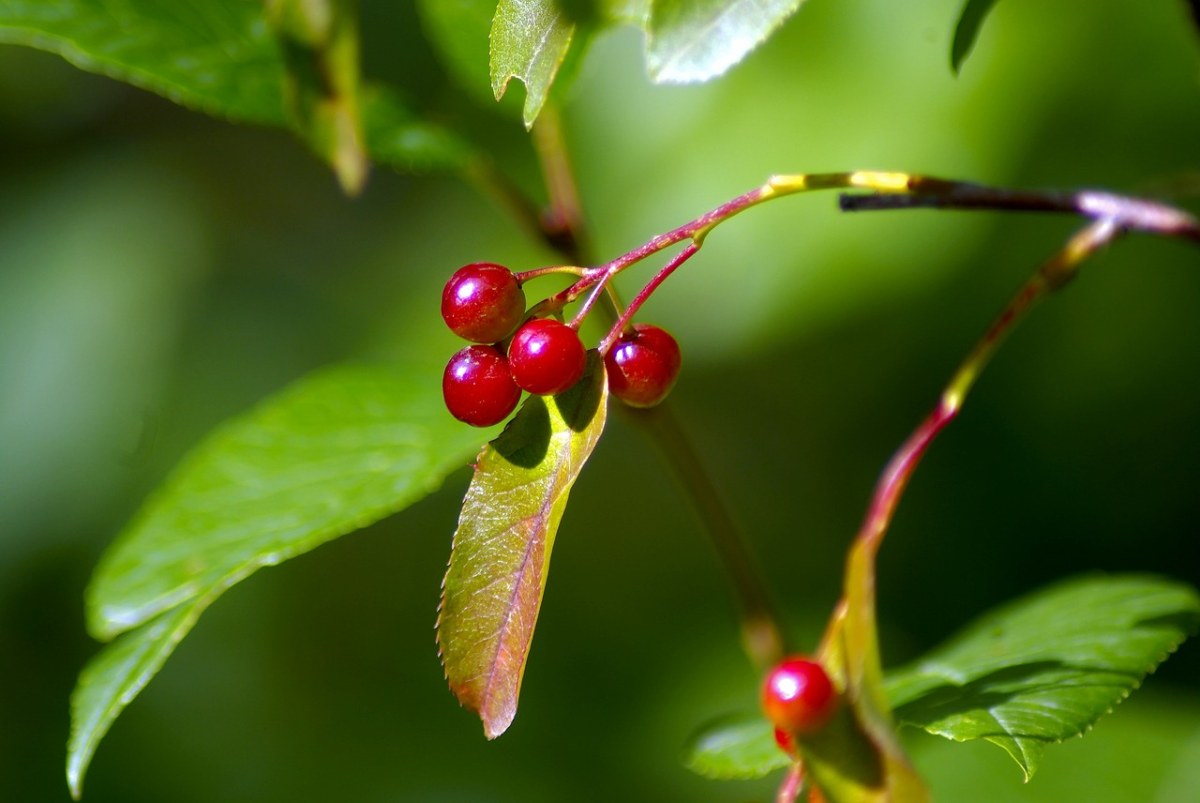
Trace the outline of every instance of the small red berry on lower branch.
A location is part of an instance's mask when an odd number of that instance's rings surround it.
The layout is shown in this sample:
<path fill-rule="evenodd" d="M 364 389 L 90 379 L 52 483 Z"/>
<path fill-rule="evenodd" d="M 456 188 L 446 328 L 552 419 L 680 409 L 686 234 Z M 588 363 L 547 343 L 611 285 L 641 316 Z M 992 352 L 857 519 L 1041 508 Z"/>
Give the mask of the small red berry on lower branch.
<path fill-rule="evenodd" d="M 583 375 L 586 365 L 586 351 L 576 331 L 558 320 L 546 318 L 535 318 L 522 325 L 513 337 L 508 350 L 508 360 L 514 382 L 523 389 L 538 395 L 558 394 L 573 386 Z"/>
<path fill-rule="evenodd" d="M 766 716 L 777 728 L 794 737 L 811 734 L 821 729 L 832 717 L 838 705 L 838 693 L 821 664 L 811 659 L 793 655 L 776 664 L 767 675 L 763 685 L 762 704 Z"/>
<path fill-rule="evenodd" d="M 466 340 L 478 343 L 495 343 L 511 335 L 524 316 L 526 300 L 524 293 L 514 274 L 506 267 L 492 263 L 473 263 L 458 269 L 444 287 L 441 304 L 441 313 L 448 327 L 456 334 Z"/>
<path fill-rule="evenodd" d="M 609 389 L 618 398 L 633 407 L 652 407 L 663 401 L 673 387 L 681 368 L 681 355 L 678 341 L 662 328 L 649 324 L 639 323 L 634 325 L 633 331 L 622 334 L 606 355 L 605 360 Z"/>
<path fill-rule="evenodd" d="M 512 378 L 508 363 L 504 356 L 494 345 L 473 345 L 462 349 L 450 359 L 443 376 L 443 393 L 446 407 L 455 418 L 472 426 L 485 427 L 501 422 L 513 412 L 521 396 L 521 391 Z"/>

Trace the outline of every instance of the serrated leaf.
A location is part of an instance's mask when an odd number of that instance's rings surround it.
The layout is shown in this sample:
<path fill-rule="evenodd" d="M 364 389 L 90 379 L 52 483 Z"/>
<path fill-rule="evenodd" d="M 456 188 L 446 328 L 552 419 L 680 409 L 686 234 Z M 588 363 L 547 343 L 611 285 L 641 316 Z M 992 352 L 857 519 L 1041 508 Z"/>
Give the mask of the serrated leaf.
<path fill-rule="evenodd" d="M 1027 779 L 1033 775 L 1045 746 L 1083 733 L 1131 692 L 1200 624 L 1200 598 L 1194 589 L 1172 580 L 1139 576 L 1102 576 L 1076 579 L 1052 586 L 983 616 L 925 658 L 891 675 L 887 683 L 899 720 L 957 741 L 983 738 L 1004 748 L 1020 765 Z"/>
<path fill-rule="evenodd" d="M 119 4 L 97 0 L 0 0 L 0 42 L 33 47 L 57 54 L 82 69 L 133 84 L 185 106 L 231 121 L 294 128 L 284 100 L 285 67 L 282 52 L 267 26 L 261 3 L 244 0 L 127 0 Z M 402 169 L 457 169 L 463 167 L 466 148 L 452 133 L 413 114 L 394 93 L 373 89 L 362 110 L 370 154 L 381 162 Z"/>
<path fill-rule="evenodd" d="M 653 0 L 650 8 L 646 58 L 651 79 L 659 83 L 681 83 L 702 82 L 723 74 L 764 41 L 798 9 L 804 0 Z"/>
<path fill-rule="evenodd" d="M 71 697 L 71 733 L 68 745 L 67 778 L 70 791 L 75 800 L 81 797 L 84 776 L 99 743 L 117 717 L 157 673 L 177 645 L 190 630 L 211 599 L 202 598 L 177 607 L 135 631 L 122 635 L 91 659 L 81 674 Z"/>
<path fill-rule="evenodd" d="M 450 688 L 462 704 L 480 715 L 488 739 L 504 733 L 515 717 L 521 682 L 545 586 L 554 539 L 571 489 L 601 434 L 606 419 L 607 389 L 602 361 L 591 352 L 586 375 L 575 387 L 555 397 L 531 396 L 503 433 L 481 452 L 464 502 L 444 583 L 437 630 L 439 649 Z"/>
<path fill-rule="evenodd" d="M 761 777 L 790 765 L 792 760 L 776 745 L 772 727 L 761 714 L 726 717 L 703 726 L 690 740 L 685 753 L 685 765 L 692 771 L 705 777 L 721 780 L 752 779 Z"/>
<path fill-rule="evenodd" d="M 68 783 L 77 797 L 92 754 L 111 723 L 157 672 L 206 607 L 224 591 L 262 567 L 286 560 L 407 506 L 436 489 L 445 477 L 467 460 L 479 441 L 480 434 L 456 422 L 442 408 L 437 381 L 440 368 L 430 363 L 406 363 L 399 367 L 343 366 L 323 371 L 293 385 L 249 414 L 225 424 L 200 444 L 159 490 L 104 556 L 88 591 L 89 627 L 102 639 L 130 629 L 92 659 L 82 673 L 72 699 L 72 732 L 68 753 Z"/>
<path fill-rule="evenodd" d="M 951 47 L 951 65 L 953 72 L 958 73 L 963 63 L 974 47 L 983 23 L 998 0 L 966 0 L 956 25 Z"/>
<path fill-rule="evenodd" d="M 516 78 L 524 84 L 526 89 L 523 117 L 527 129 L 532 126 L 545 102 L 556 75 L 570 47 L 575 26 L 554 0 L 499 0 L 493 20 L 490 37 L 490 72 L 493 91 L 498 101 L 503 96 L 511 79 Z"/>
<path fill-rule="evenodd" d="M 359 44 L 357 14 L 350 0 L 265 0 L 267 18 L 279 42 L 286 66 L 284 97 L 295 127 L 316 153 L 332 166 L 344 190 L 351 195 L 359 193 L 366 179 L 367 163 L 359 104 Z"/>
<path fill-rule="evenodd" d="M 242 0 L 126 0 L 120 4 L 98 0 L 0 0 L 0 42 L 26 45 L 56 53 L 82 69 L 116 78 L 162 95 L 178 103 L 236 121 L 278 125 L 287 123 L 282 97 L 283 65 L 278 49 L 264 22 L 261 4 Z"/>
<path fill-rule="evenodd" d="M 154 494 L 102 558 L 87 592 L 88 629 L 102 640 L 146 622 L 176 605 L 208 594 L 261 567 L 276 564 L 405 507 L 438 487 L 447 474 L 465 463 L 478 444 L 480 434 L 458 423 L 444 411 L 438 389 L 439 366 L 421 361 L 390 367 L 347 366 L 326 370 L 296 383 L 252 412 L 223 425 L 201 443 Z"/>

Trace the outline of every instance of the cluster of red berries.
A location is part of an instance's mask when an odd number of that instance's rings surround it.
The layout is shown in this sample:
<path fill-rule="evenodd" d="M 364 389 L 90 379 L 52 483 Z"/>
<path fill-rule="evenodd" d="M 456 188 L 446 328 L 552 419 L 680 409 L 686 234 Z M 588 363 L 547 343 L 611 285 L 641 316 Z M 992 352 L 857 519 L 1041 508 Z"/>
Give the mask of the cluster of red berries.
<path fill-rule="evenodd" d="M 441 305 L 442 318 L 454 333 L 474 344 L 463 348 L 450 359 L 443 376 L 443 394 L 447 408 L 454 417 L 473 426 L 487 427 L 505 420 L 515 408 L 523 391 L 541 395 L 558 394 L 572 387 L 584 374 L 587 352 L 574 328 L 554 318 L 526 318 L 526 297 L 519 281 L 508 268 L 492 263 L 473 263 L 457 270 L 444 287 Z M 655 326 L 636 324 L 631 331 L 622 335 L 605 357 L 610 391 L 630 405 L 645 407 L 660 403 L 672 387 L 682 364 L 678 344 L 670 334 Z"/>
<path fill-rule="evenodd" d="M 835 713 L 838 705 L 838 692 L 820 663 L 802 656 L 791 656 L 781 661 L 772 668 L 765 678 L 762 693 L 762 706 L 765 714 L 775 727 L 775 741 L 788 754 L 795 756 L 797 752 L 796 738 L 813 734 L 825 726 Z"/>

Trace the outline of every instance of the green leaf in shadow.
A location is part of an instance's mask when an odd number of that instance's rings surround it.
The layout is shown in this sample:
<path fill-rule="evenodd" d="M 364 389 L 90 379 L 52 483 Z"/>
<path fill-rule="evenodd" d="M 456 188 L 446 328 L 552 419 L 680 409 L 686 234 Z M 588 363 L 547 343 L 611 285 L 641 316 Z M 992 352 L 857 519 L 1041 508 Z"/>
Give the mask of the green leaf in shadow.
<path fill-rule="evenodd" d="M 474 159 L 473 148 L 460 137 L 444 127 L 432 123 L 413 113 L 394 92 L 380 85 L 367 85 L 362 88 L 361 101 L 368 152 L 377 163 L 390 166 L 402 172 L 422 172 L 465 169 Z"/>
<path fill-rule="evenodd" d="M 517 77 L 525 86 L 526 92 L 523 117 L 527 128 L 532 126 L 546 101 L 557 73 L 570 47 L 576 27 L 554 0 L 500 0 L 493 19 L 490 37 L 490 71 L 493 93 L 498 100 L 504 95 L 510 80 Z"/>
<path fill-rule="evenodd" d="M 316 153 L 332 166 L 344 190 L 349 194 L 357 194 L 365 183 L 368 165 L 359 108 L 359 43 L 357 13 L 351 0 L 266 0 L 267 18 L 279 42 L 286 66 L 284 96 L 295 127 Z"/>
<path fill-rule="evenodd" d="M 1083 733 L 1135 689 L 1200 623 L 1200 597 L 1192 588 L 1174 581 L 1146 576 L 1098 576 L 1072 580 L 1047 588 L 985 615 L 931 654 L 888 677 L 887 686 L 898 720 L 957 741 L 985 739 L 1002 747 L 1018 762 L 1027 779 L 1034 774 L 1045 746 Z"/>
<path fill-rule="evenodd" d="M 702 82 L 723 74 L 764 41 L 798 9 L 804 0 L 653 0 L 650 9 L 646 50 L 647 65 L 652 80 L 658 83 L 681 83 Z"/>
<path fill-rule="evenodd" d="M 99 743 L 115 719 L 157 673 L 178 644 L 190 630 L 211 599 L 201 598 L 175 608 L 140 628 L 116 639 L 91 660 L 82 672 L 71 696 L 71 733 L 68 745 L 67 768 L 68 786 L 73 797 L 78 800 L 81 796 L 84 776 Z"/>
<path fill-rule="evenodd" d="M 791 759 L 776 745 L 772 727 L 761 714 L 726 716 L 702 726 L 690 740 L 685 751 L 685 765 L 692 771 L 705 777 L 721 780 L 752 779 L 758 778 L 791 765 Z"/>
<path fill-rule="evenodd" d="M 445 580 L 437 627 L 438 643 L 449 686 L 461 703 L 480 715 L 487 738 L 495 738 L 508 728 L 516 714 L 520 686 L 546 582 L 553 543 L 572 486 L 602 433 L 606 417 L 607 389 L 602 361 L 593 351 L 586 374 L 575 387 L 555 397 L 531 396 L 500 436 L 483 449 L 477 460 L 475 474 L 465 497 Z"/>
<path fill-rule="evenodd" d="M 984 22 L 998 0 L 966 0 L 955 29 L 951 47 L 951 68 L 957 74 L 976 43 L 980 31 Z"/>

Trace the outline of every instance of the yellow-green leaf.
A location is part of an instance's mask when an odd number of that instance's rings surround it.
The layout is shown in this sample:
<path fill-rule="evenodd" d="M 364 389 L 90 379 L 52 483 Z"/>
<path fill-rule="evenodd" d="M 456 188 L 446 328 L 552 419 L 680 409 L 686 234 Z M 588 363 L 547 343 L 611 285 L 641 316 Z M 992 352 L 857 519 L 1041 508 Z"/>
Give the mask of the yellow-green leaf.
<path fill-rule="evenodd" d="M 602 361 L 592 352 L 587 372 L 577 386 L 555 397 L 531 396 L 503 433 L 479 454 L 475 475 L 466 494 L 443 587 L 437 637 L 449 686 L 462 704 L 480 714 L 487 738 L 495 738 L 508 728 L 516 714 L 520 686 L 546 582 L 553 543 L 572 486 L 600 436 L 606 419 L 607 389 Z"/>

